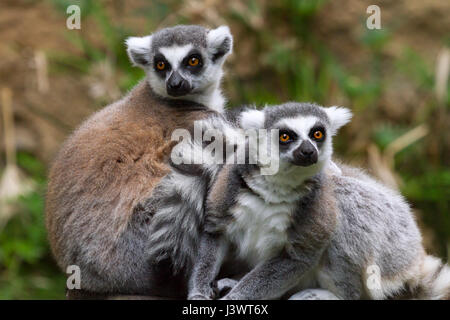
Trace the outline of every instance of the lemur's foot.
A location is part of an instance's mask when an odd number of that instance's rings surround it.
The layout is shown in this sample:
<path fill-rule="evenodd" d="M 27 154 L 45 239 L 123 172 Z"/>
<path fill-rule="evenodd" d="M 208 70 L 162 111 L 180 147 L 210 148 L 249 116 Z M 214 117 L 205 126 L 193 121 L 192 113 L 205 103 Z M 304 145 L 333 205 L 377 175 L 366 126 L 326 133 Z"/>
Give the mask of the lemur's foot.
<path fill-rule="evenodd" d="M 289 300 L 339 300 L 339 298 L 331 292 L 327 290 L 323 289 L 306 289 L 295 294 L 290 297 Z"/>
<path fill-rule="evenodd" d="M 223 296 L 227 294 L 238 282 L 239 281 L 229 278 L 224 278 L 222 279 L 217 281 L 217 289 L 219 293 L 219 296 Z"/>
<path fill-rule="evenodd" d="M 206 296 L 201 294 L 195 294 L 191 296 L 188 296 L 188 300 L 212 300 L 212 298 Z"/>

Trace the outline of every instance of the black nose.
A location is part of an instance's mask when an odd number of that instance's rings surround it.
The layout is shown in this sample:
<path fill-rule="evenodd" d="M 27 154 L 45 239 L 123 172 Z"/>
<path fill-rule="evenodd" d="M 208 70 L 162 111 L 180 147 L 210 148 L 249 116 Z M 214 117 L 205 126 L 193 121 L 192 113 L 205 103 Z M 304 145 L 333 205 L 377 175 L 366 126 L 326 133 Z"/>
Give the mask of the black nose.
<path fill-rule="evenodd" d="M 306 157 L 310 157 L 314 154 L 315 150 L 313 148 L 305 147 L 307 148 L 302 148 L 300 149 L 301 155 Z"/>
<path fill-rule="evenodd" d="M 168 94 L 175 97 L 182 96 L 188 94 L 191 90 L 191 86 L 190 86 L 188 81 L 187 81 L 177 72 L 173 72 L 172 74 L 167 81 L 166 88 Z"/>
<path fill-rule="evenodd" d="M 299 147 L 293 152 L 293 164 L 303 166 L 308 166 L 313 164 L 317 162 L 318 158 L 318 154 L 316 149 L 312 144 L 311 142 L 307 141 L 303 141 Z"/>

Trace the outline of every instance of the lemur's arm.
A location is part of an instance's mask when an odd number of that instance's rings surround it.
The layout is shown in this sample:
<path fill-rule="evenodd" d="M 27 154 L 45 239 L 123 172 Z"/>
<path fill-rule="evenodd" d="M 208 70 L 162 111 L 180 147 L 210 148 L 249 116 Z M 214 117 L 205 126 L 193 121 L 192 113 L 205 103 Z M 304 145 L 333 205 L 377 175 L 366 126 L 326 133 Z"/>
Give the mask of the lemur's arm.
<path fill-rule="evenodd" d="M 292 259 L 286 255 L 273 258 L 257 266 L 239 281 L 239 282 L 227 295 L 222 298 L 224 300 L 250 300 L 273 299 L 277 299 L 298 283 L 302 276 L 316 264 L 320 255 L 314 253 L 310 255 L 304 255 L 302 259 Z"/>
<path fill-rule="evenodd" d="M 289 238 L 289 243 L 279 255 L 269 260 L 259 264 L 245 276 L 238 283 L 223 299 L 232 299 L 236 300 L 247 299 L 273 299 L 278 298 L 299 283 L 301 277 L 318 264 L 320 259 L 329 243 L 336 223 L 335 216 L 332 210 L 334 208 L 333 203 L 322 198 L 316 198 L 312 200 L 308 198 L 305 203 L 301 202 L 298 209 L 295 213 L 293 218 L 295 222 L 292 227 L 288 232 Z M 314 201 L 317 205 L 311 205 Z"/>
<path fill-rule="evenodd" d="M 197 300 L 205 300 L 214 299 L 217 294 L 214 284 L 215 279 L 218 274 L 228 248 L 227 244 L 223 236 L 207 233 L 205 232 L 201 237 L 198 255 L 195 263 L 193 269 L 189 283 L 189 288 L 188 299 Z"/>

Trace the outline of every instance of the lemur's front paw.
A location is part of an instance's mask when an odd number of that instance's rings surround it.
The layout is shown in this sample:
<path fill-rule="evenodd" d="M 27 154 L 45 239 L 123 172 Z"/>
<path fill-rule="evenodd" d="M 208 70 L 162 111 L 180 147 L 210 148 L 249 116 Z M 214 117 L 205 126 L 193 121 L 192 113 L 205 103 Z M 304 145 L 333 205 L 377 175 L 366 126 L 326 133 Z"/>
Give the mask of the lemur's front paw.
<path fill-rule="evenodd" d="M 234 287 L 238 282 L 239 281 L 229 278 L 224 278 L 222 279 L 217 281 L 216 287 L 220 297 L 227 294 L 230 290 L 234 288 Z"/>
<path fill-rule="evenodd" d="M 245 300 L 245 298 L 243 297 L 238 296 L 240 295 L 234 294 L 230 292 L 230 293 L 219 299 L 220 300 Z"/>
<path fill-rule="evenodd" d="M 299 292 L 293 295 L 288 299 L 290 300 L 339 300 L 339 298 L 331 292 L 327 290 L 323 289 L 306 289 L 304 290 Z"/>
<path fill-rule="evenodd" d="M 199 294 L 196 294 L 188 296 L 188 300 L 212 300 L 212 298 L 206 296 L 198 293 Z"/>
<path fill-rule="evenodd" d="M 214 286 L 205 286 L 200 289 L 197 288 L 188 294 L 188 300 L 212 300 L 216 298 L 217 294 L 216 290 L 215 290 Z"/>

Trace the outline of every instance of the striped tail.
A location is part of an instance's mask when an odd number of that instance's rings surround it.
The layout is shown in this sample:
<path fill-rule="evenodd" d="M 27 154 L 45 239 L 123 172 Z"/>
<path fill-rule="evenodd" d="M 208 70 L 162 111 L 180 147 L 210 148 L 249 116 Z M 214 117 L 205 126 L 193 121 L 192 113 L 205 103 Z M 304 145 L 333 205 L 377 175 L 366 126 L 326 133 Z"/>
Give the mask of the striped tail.
<path fill-rule="evenodd" d="M 450 300 L 450 267 L 446 264 L 442 263 L 440 259 L 429 255 L 425 257 L 422 270 L 422 278 L 420 284 L 421 289 L 418 298 L 420 299 L 443 300 Z"/>

